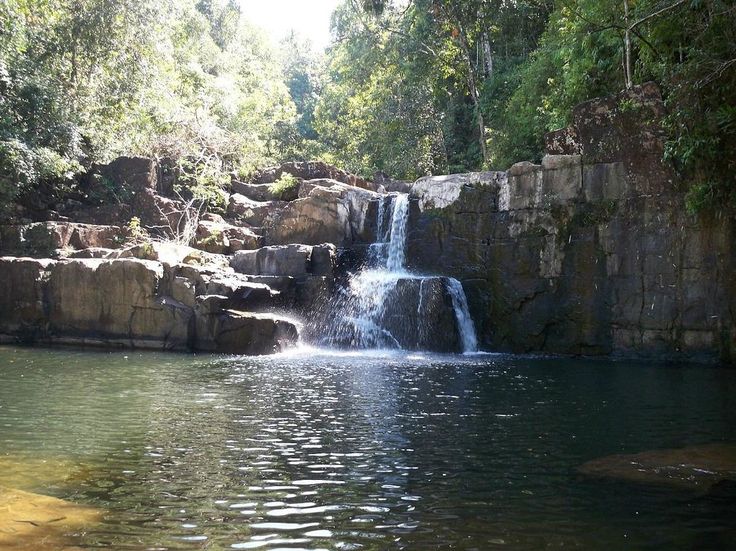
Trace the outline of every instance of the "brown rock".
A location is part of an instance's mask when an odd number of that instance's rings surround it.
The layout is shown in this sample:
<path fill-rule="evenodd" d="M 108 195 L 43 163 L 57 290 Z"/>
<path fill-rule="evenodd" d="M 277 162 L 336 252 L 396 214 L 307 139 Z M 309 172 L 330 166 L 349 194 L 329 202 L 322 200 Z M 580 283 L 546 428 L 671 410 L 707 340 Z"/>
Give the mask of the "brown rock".
<path fill-rule="evenodd" d="M 633 454 L 613 455 L 590 461 L 578 468 L 579 472 L 588 476 L 618 479 L 646 484 L 666 485 L 694 489 L 706 489 L 724 480 L 736 481 L 736 443 L 718 443 L 683 448 L 655 450 Z"/>
<path fill-rule="evenodd" d="M 68 535 L 102 522 L 103 511 L 48 496 L 12 489 L 0 487 L 0 548 L 7 551 L 53 551 L 70 548 L 74 540 Z"/>
<path fill-rule="evenodd" d="M 358 242 L 372 242 L 375 231 L 373 217 L 368 216 L 373 201 L 374 207 L 380 195 L 372 192 L 341 184 L 337 184 L 330 187 L 316 186 L 310 189 L 308 196 L 288 203 L 267 225 L 266 242 L 273 245 L 292 243 L 301 243 L 312 245 L 331 243 L 339 247 L 346 247 Z"/>

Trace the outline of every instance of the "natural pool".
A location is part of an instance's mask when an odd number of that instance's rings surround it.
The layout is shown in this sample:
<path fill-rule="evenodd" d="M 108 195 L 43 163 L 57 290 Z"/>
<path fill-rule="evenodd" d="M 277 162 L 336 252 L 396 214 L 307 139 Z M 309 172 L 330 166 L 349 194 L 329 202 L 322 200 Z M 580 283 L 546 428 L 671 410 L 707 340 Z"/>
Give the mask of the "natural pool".
<path fill-rule="evenodd" d="M 582 549 L 721 549 L 736 548 L 736 493 L 585 477 L 576 470 L 584 462 L 606 455 L 720 442 L 736 442 L 736 371 L 717 368 L 500 356 L 434 356 L 418 354 L 328 354 L 313 350 L 273 357 L 253 358 L 33 349 L 2 347 L 0 351 L 0 485 L 52 496 L 104 510 L 100 523 L 67 535 L 64 544 L 83 549 L 495 549 L 577 548 Z"/>

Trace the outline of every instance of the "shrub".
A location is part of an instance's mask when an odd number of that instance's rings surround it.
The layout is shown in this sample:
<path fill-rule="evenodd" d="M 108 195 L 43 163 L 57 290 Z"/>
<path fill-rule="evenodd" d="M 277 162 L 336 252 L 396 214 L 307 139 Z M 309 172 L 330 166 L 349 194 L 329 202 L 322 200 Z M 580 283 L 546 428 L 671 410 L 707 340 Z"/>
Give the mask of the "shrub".
<path fill-rule="evenodd" d="M 280 178 L 270 185 L 269 191 L 278 198 L 282 198 L 290 192 L 296 189 L 299 183 L 298 179 L 290 173 L 283 173 Z"/>
<path fill-rule="evenodd" d="M 0 141 L 0 212 L 7 212 L 11 204 L 23 194 L 37 189 L 42 182 L 53 182 L 60 185 L 71 182 L 75 176 L 82 168 L 78 162 L 70 160 L 47 148 L 42 147 L 32 148 L 18 140 L 13 139 Z"/>

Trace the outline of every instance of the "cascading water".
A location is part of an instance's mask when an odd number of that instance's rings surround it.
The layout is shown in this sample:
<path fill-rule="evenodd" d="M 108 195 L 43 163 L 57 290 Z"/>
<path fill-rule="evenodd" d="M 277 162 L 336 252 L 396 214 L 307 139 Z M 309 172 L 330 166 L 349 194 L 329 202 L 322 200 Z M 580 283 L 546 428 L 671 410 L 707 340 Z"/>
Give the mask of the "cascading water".
<path fill-rule="evenodd" d="M 377 209 L 377 240 L 370 247 L 368 257 L 364 267 L 351 276 L 335 302 L 327 334 L 328 343 L 346 345 L 357 348 L 420 348 L 422 343 L 432 342 L 432 323 L 444 323 L 447 328 L 447 319 L 437 306 L 441 294 L 449 295 L 460 347 L 465 353 L 477 351 L 477 338 L 465 295 L 460 282 L 452 278 L 419 276 L 408 272 L 405 265 L 409 201 L 408 194 L 392 194 L 382 198 Z M 416 304 L 412 311 L 402 310 L 403 302 L 408 307 L 414 300 Z"/>

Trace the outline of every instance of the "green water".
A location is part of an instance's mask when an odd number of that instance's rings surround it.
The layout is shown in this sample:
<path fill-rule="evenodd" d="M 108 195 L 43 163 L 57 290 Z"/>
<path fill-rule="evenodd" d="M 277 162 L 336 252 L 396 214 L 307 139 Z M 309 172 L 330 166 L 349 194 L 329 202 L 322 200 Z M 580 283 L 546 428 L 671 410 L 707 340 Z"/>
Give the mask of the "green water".
<path fill-rule="evenodd" d="M 718 368 L 495 356 L 463 357 L 411 355 L 332 355 L 311 351 L 279 357 L 249 358 L 5 348 L 0 348 L 0 459 L 37 469 L 40 460 L 48 469 L 21 488 L 104 509 L 104 522 L 69 537 L 70 543 L 84 549 L 457 549 L 736 549 L 736 504 L 732 496 L 679 488 L 586 478 L 575 471 L 583 462 L 605 455 L 736 440 L 736 372 Z"/>

